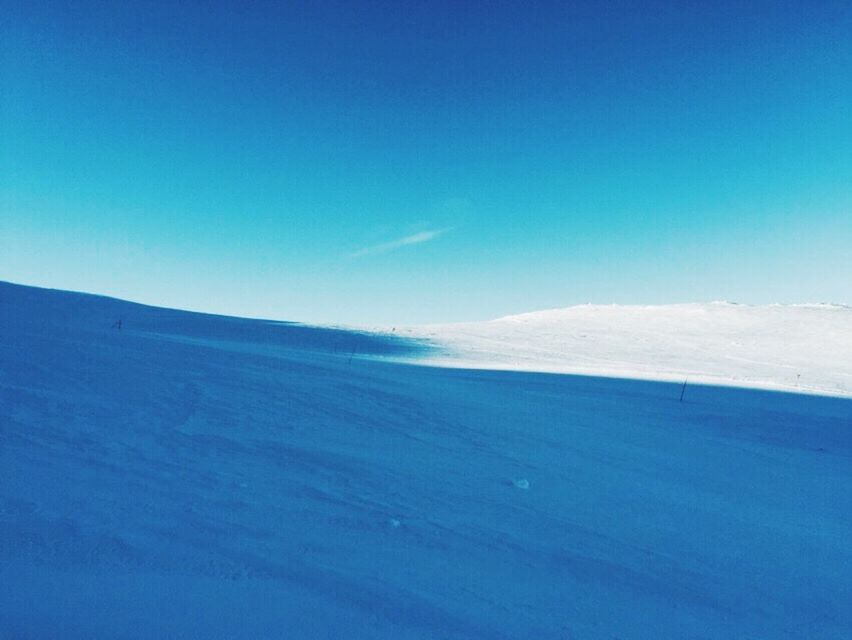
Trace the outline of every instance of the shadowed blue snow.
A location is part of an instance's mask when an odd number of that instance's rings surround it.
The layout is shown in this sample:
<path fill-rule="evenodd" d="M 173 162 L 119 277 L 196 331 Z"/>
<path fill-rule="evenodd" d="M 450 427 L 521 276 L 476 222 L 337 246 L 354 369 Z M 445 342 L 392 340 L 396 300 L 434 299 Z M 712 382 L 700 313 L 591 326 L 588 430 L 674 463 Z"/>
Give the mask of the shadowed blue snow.
<path fill-rule="evenodd" d="M 244 351 L 255 344 L 266 352 L 280 348 L 312 351 L 379 356 L 412 355 L 429 347 L 416 341 L 403 341 L 389 336 L 357 331 L 310 326 L 298 323 L 240 318 L 187 312 L 144 305 L 112 298 L 55 290 L 48 290 L 0 282 L 0 300 L 3 306 L 5 328 L 39 327 L 43 330 L 64 333 L 77 330 L 98 335 L 113 329 L 129 330 L 136 334 L 154 333 L 159 338 L 172 338 L 183 342 L 192 341 L 217 340 L 220 347 L 234 341 Z"/>
<path fill-rule="evenodd" d="M 852 509 L 852 401 L 690 385 L 679 403 L 680 385 L 526 373 L 444 370 L 360 358 L 334 345 L 357 340 L 366 355 L 394 354 L 409 347 L 398 341 L 331 330 L 156 309 L 105 298 L 3 284 L 0 296 L 0 636 L 16 638 L 595 638 L 848 638 L 852 632 Z"/>

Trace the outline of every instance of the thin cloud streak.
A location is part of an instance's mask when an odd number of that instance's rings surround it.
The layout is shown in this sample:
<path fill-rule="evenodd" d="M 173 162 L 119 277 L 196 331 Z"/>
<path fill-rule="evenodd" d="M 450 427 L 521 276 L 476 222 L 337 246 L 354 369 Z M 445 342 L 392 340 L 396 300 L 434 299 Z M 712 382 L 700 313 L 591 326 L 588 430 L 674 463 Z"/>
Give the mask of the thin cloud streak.
<path fill-rule="evenodd" d="M 352 254 L 352 257 L 360 257 L 388 252 L 403 247 L 422 243 L 430 241 L 444 234 L 448 229 L 440 229 L 436 230 L 428 230 L 420 232 L 385 243 L 364 248 Z"/>

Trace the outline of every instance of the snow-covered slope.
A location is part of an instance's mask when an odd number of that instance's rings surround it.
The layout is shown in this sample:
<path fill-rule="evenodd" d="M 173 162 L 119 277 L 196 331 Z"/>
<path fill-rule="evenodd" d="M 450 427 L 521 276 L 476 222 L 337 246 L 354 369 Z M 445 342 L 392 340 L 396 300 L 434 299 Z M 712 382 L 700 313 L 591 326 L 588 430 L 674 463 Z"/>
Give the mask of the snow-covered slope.
<path fill-rule="evenodd" d="M 0 639 L 354 639 L 587 640 L 687 638 L 852 638 L 852 400 L 696 385 L 681 402 L 678 384 L 503 371 L 475 371 L 413 366 L 374 359 L 418 347 L 393 338 L 157 309 L 105 298 L 0 284 Z"/>
<path fill-rule="evenodd" d="M 434 325 L 397 330 L 400 334 L 428 339 L 438 348 L 425 362 L 443 366 L 559 372 L 633 378 L 725 384 L 848 396 L 852 395 L 852 308 L 840 305 L 777 305 L 755 306 L 726 303 L 649 306 L 587 305 L 511 316 L 487 322 Z"/>

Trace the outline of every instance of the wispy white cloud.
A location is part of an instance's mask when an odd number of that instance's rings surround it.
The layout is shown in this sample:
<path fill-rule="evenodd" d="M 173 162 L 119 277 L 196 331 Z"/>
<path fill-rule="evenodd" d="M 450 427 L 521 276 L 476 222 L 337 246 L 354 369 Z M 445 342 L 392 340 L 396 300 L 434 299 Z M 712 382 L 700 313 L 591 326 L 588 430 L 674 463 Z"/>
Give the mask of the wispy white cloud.
<path fill-rule="evenodd" d="M 363 256 L 389 252 L 407 246 L 424 243 L 433 240 L 450 230 L 448 229 L 437 229 L 435 230 L 427 230 L 412 234 L 395 240 L 361 249 L 352 254 L 352 257 L 363 257 Z"/>

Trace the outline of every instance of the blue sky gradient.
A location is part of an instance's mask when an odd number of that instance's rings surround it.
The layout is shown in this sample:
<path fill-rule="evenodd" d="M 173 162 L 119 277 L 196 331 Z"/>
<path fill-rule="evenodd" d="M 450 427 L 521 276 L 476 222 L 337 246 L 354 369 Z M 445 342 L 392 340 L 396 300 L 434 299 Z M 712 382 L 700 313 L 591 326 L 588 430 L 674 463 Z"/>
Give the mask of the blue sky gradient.
<path fill-rule="evenodd" d="M 397 323 L 476 319 L 585 302 L 657 303 L 726 299 L 744 302 L 852 301 L 852 6 L 849 2 L 587 3 L 163 2 L 0 3 L 0 279 L 108 294 L 173 307 L 316 322 Z"/>

